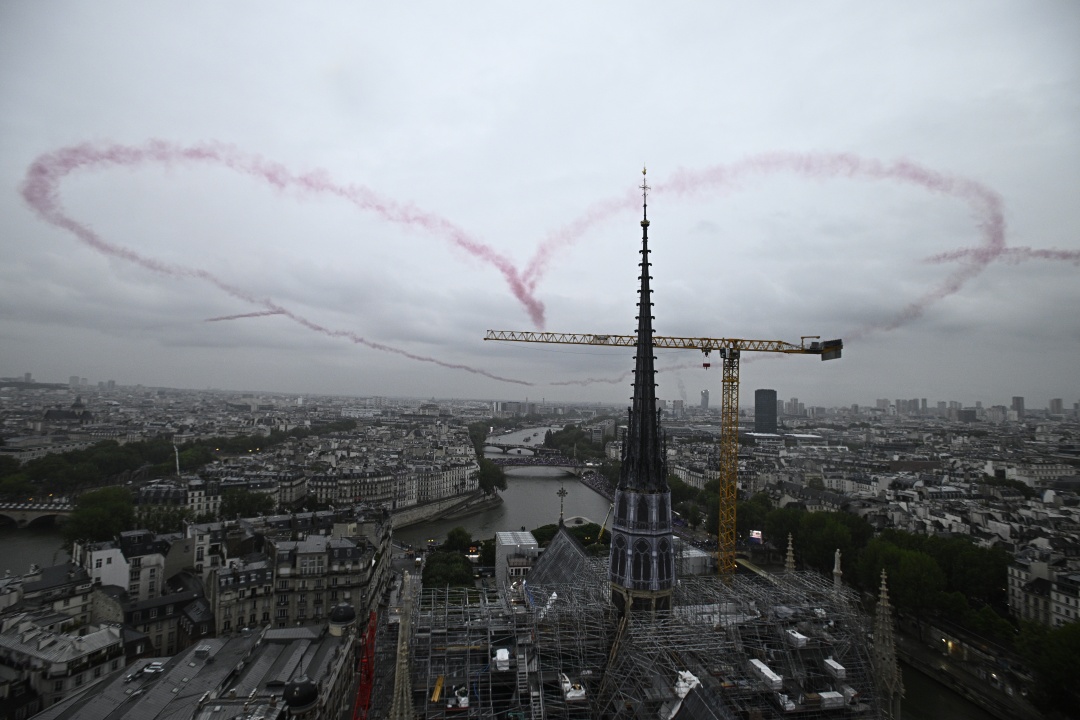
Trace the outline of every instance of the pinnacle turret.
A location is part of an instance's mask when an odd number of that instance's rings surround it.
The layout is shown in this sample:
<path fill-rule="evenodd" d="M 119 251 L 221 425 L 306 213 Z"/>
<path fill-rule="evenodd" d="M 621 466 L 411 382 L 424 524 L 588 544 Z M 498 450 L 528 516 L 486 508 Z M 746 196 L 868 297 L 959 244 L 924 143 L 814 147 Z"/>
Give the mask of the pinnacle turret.
<path fill-rule="evenodd" d="M 886 572 L 882 569 L 879 600 L 874 619 L 874 644 L 873 653 L 875 670 L 882 693 L 882 707 L 885 717 L 894 720 L 899 720 L 901 699 L 904 693 L 901 672 L 896 658 L 894 631 L 891 605 L 889 601 Z"/>

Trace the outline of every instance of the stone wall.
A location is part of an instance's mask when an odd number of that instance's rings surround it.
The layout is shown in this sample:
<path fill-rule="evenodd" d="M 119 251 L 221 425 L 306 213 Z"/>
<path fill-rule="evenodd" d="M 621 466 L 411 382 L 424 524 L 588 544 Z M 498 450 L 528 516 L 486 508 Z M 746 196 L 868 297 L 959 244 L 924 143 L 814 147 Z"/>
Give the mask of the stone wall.
<path fill-rule="evenodd" d="M 466 514 L 501 503 L 501 497 L 497 496 L 493 498 L 486 496 L 481 490 L 466 496 L 457 496 L 420 504 L 397 510 L 392 513 L 394 529 L 398 529 L 419 523 L 451 516 Z"/>

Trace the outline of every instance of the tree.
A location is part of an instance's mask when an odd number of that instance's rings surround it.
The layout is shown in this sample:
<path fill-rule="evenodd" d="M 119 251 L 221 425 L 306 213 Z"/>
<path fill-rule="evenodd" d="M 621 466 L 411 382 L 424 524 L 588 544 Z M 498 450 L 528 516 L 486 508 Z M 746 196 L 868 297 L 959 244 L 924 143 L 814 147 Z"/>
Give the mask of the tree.
<path fill-rule="evenodd" d="M 439 552 L 428 553 L 422 576 L 422 582 L 425 587 L 470 586 L 474 584 L 473 566 L 462 554 L 455 552 Z"/>
<path fill-rule="evenodd" d="M 493 462 L 484 458 L 479 458 L 479 464 L 478 483 L 481 490 L 490 495 L 494 494 L 499 490 L 506 490 L 507 486 L 507 480 L 506 475 L 502 468 L 497 465 Z"/>
<path fill-rule="evenodd" d="M 468 551 L 469 547 L 473 545 L 473 540 L 470 533 L 463 527 L 459 526 L 448 531 L 447 538 L 441 549 L 447 552 L 453 552 L 464 553 Z"/>
<path fill-rule="evenodd" d="M 1028 661 L 1035 672 L 1037 680 L 1035 702 L 1045 708 L 1053 708 L 1067 714 L 1074 712 L 1076 707 L 1080 706 L 1080 695 L 1075 678 L 1076 668 L 1080 666 L 1080 622 L 1072 622 L 1054 629 L 1036 628 L 1025 626 L 1023 643 Z"/>
<path fill-rule="evenodd" d="M 190 518 L 190 513 L 186 507 L 150 507 L 148 508 L 140 508 L 136 513 L 136 522 L 139 527 L 156 533 L 179 532 L 184 529 L 184 520 Z"/>
<path fill-rule="evenodd" d="M 747 538 L 750 530 L 764 530 L 765 520 L 768 514 L 773 508 L 773 502 L 766 493 L 757 493 L 748 500 L 737 502 L 736 515 L 736 532 L 738 537 Z"/>
<path fill-rule="evenodd" d="M 766 516 L 764 532 L 764 540 L 774 548 L 782 553 L 786 550 L 788 542 L 788 534 L 792 535 L 797 555 L 801 557 L 802 549 L 799 541 L 801 516 L 805 511 L 790 507 L 773 509 Z"/>
<path fill-rule="evenodd" d="M 4 454 L 0 454 L 0 477 L 4 477 L 18 473 L 20 469 L 21 465 L 18 459 L 10 455 Z"/>
<path fill-rule="evenodd" d="M 264 514 L 270 513 L 275 509 L 276 504 L 273 498 L 263 493 L 250 491 L 243 488 L 230 488 L 223 493 L 220 508 L 220 517 L 227 519 L 238 517 L 253 517 Z"/>
<path fill-rule="evenodd" d="M 110 487 L 84 493 L 76 500 L 76 507 L 61 528 L 61 533 L 66 546 L 70 548 L 74 542 L 92 542 L 110 540 L 116 537 L 122 531 L 133 529 L 135 522 L 134 507 L 131 493 L 124 487 Z"/>
<path fill-rule="evenodd" d="M 673 474 L 668 476 L 668 483 L 671 494 L 671 500 L 673 505 L 677 505 L 689 501 L 693 502 L 697 500 L 700 491 L 686 483 Z"/>
<path fill-rule="evenodd" d="M 798 535 L 799 550 L 805 564 L 821 572 L 828 573 L 834 567 L 835 551 L 839 548 L 843 556 L 853 560 L 855 555 L 850 530 L 839 519 L 843 513 L 825 512 L 806 512 L 800 518 Z"/>

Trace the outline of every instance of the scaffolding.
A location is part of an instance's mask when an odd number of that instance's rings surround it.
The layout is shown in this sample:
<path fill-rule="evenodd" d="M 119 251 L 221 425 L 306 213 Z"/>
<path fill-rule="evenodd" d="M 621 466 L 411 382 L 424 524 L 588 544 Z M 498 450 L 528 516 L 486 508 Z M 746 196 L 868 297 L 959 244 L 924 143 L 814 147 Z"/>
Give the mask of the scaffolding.
<path fill-rule="evenodd" d="M 507 718 L 520 720 L 606 718 L 877 718 L 881 717 L 868 640 L 870 626 L 854 592 L 811 573 L 791 572 L 769 577 L 737 574 L 727 583 L 715 576 L 681 577 L 670 612 L 619 618 L 611 603 L 605 558 L 589 557 L 568 533 L 559 533 L 538 560 L 524 583 L 509 587 L 505 595 L 482 589 L 424 589 L 413 612 L 412 665 L 415 709 L 419 718 Z"/>

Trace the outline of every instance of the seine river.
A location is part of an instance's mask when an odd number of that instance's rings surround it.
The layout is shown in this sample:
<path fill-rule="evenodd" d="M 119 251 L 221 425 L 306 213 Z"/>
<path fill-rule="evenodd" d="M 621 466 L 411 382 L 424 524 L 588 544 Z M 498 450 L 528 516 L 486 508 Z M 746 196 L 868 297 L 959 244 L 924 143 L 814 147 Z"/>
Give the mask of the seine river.
<path fill-rule="evenodd" d="M 68 553 L 62 549 L 62 540 L 57 528 L 48 526 L 17 529 L 13 526 L 0 527 L 0 570 L 5 574 L 25 574 L 32 563 L 43 567 L 66 562 L 69 558 Z"/>
<path fill-rule="evenodd" d="M 560 509 L 559 489 L 564 488 L 567 493 L 564 499 L 564 512 L 567 519 L 581 515 L 599 524 L 607 517 L 610 504 L 604 497 L 583 485 L 574 477 L 550 468 L 536 467 L 532 468 L 511 468 L 507 470 L 507 490 L 500 493 L 503 500 L 501 505 L 486 511 L 457 519 L 424 523 L 396 530 L 393 537 L 400 542 L 419 545 L 430 539 L 442 541 L 448 531 L 456 527 L 464 527 L 476 540 L 493 538 L 496 532 L 503 531 L 532 530 L 538 527 L 558 522 Z"/>

